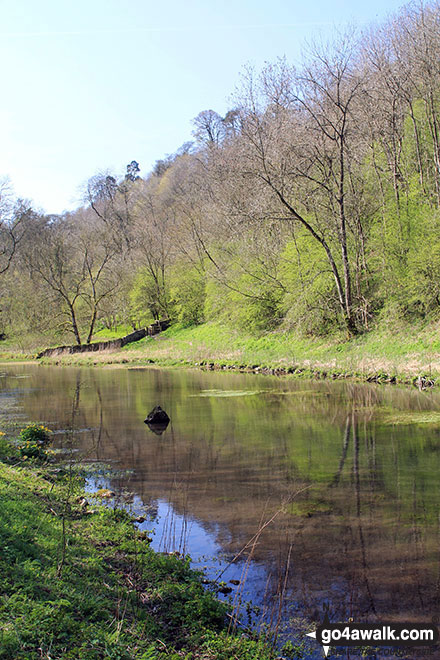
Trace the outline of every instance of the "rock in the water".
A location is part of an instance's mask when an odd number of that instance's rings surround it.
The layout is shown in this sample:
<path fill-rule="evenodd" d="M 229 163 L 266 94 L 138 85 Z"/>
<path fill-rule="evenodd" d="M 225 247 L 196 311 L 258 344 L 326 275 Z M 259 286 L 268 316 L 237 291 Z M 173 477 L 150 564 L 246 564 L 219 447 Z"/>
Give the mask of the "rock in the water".
<path fill-rule="evenodd" d="M 98 497 L 105 498 L 111 498 L 115 496 L 115 492 L 105 488 L 101 488 L 94 494 Z"/>
<path fill-rule="evenodd" d="M 167 427 L 170 421 L 170 419 L 166 412 L 159 406 L 156 406 L 147 416 L 144 422 L 149 426 L 150 430 L 159 435 L 163 433 Z"/>
<path fill-rule="evenodd" d="M 218 592 L 223 594 L 226 595 L 232 592 L 232 588 L 228 586 L 224 585 L 226 586 L 220 586 L 217 588 Z"/>
<path fill-rule="evenodd" d="M 158 424 L 169 423 L 170 419 L 166 412 L 159 406 L 156 406 L 148 415 L 145 420 L 145 423 L 150 424 Z"/>

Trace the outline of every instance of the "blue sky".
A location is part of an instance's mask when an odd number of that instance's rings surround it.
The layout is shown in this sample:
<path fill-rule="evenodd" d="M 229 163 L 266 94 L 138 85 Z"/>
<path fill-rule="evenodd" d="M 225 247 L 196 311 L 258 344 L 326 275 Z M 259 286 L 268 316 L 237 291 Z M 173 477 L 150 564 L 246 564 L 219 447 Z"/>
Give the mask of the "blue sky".
<path fill-rule="evenodd" d="M 40 208 L 54 214 L 80 204 L 81 187 L 90 176 L 107 169 L 123 174 L 127 163 L 134 159 L 140 163 L 142 174 L 146 175 L 157 159 L 175 151 L 191 137 L 192 119 L 202 110 L 211 108 L 223 114 L 228 107 L 228 100 L 238 83 L 243 66 L 249 62 L 257 67 L 284 55 L 292 62 L 298 62 L 304 41 L 327 35 L 347 24 L 362 26 L 383 19 L 402 5 L 401 0 L 374 0 L 359 2 L 340 0 L 235 0 L 213 1 L 141 0 L 0 0 L 0 44 L 2 99 L 0 106 L 0 177 L 9 176 L 17 195 L 31 199 Z"/>

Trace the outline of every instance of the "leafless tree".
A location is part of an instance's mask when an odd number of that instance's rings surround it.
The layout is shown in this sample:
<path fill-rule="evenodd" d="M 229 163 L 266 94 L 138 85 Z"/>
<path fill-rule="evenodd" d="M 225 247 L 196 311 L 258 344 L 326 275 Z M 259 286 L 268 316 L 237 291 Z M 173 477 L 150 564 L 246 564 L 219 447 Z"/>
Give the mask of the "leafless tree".
<path fill-rule="evenodd" d="M 33 212 L 29 202 L 22 200 L 15 201 L 13 195 L 11 187 L 7 179 L 0 182 L 0 275 L 6 272 L 9 268 L 20 243 L 22 240 L 26 230 L 26 220 Z"/>
<path fill-rule="evenodd" d="M 236 153 L 235 181 L 239 177 L 247 180 L 254 199 L 266 198 L 263 216 L 300 224 L 324 251 L 333 276 L 340 308 L 349 332 L 356 333 L 350 253 L 350 235 L 357 235 L 359 231 L 359 216 L 355 219 L 349 215 L 355 198 L 361 194 L 354 176 L 354 145 L 356 141 L 356 107 L 363 92 L 363 81 L 358 72 L 354 44 L 351 39 L 345 38 L 330 50 L 315 49 L 302 71 L 296 71 L 283 61 L 267 66 L 259 79 L 248 72 L 245 89 L 241 99 L 241 116 L 240 153 Z"/>
<path fill-rule="evenodd" d="M 150 300 L 145 302 L 150 308 L 154 317 L 169 316 L 170 312 L 168 284 L 168 270 L 171 263 L 175 240 L 176 212 L 168 181 L 169 169 L 161 176 L 151 176 L 138 187 L 136 200 L 132 208 L 136 239 L 137 266 L 144 268 L 152 284 Z"/>
<path fill-rule="evenodd" d="M 212 110 L 206 110 L 199 113 L 193 121 L 195 127 L 193 134 L 199 143 L 211 146 L 219 146 L 225 133 L 225 125 L 221 116 L 216 112 Z"/>
<path fill-rule="evenodd" d="M 76 343 L 80 345 L 82 330 L 85 326 L 87 333 L 86 343 L 91 342 L 100 305 L 104 299 L 114 290 L 117 284 L 111 274 L 112 261 L 117 253 L 115 246 L 105 239 L 105 234 L 99 235 L 96 226 L 91 225 L 90 220 L 80 212 L 64 217 L 44 217 L 36 219 L 28 229 L 26 244 L 23 249 L 23 259 L 31 273 L 36 274 L 58 301 L 62 321 L 61 325 L 73 333 Z"/>

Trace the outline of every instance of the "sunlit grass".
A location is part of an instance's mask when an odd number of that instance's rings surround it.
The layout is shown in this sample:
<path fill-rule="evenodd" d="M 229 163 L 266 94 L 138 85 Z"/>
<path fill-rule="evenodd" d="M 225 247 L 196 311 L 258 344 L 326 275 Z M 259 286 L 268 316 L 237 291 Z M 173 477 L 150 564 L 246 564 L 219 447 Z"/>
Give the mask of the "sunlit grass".
<path fill-rule="evenodd" d="M 199 574 L 189 568 L 189 559 L 154 552 L 135 527 L 128 513 L 117 509 L 80 506 L 83 497 L 81 477 L 74 473 L 61 473 L 37 462 L 22 462 L 20 468 L 3 463 L 9 459 L 1 446 L 0 451 L 0 579 L 3 587 L 0 607 L 0 656 L 6 660 L 33 660 L 39 658 L 63 658 L 67 660 L 143 660 L 194 659 L 202 657 L 209 659 L 267 660 L 275 656 L 264 642 L 226 634 L 226 605 L 203 587 Z"/>
<path fill-rule="evenodd" d="M 231 365 L 280 367 L 290 365 L 326 369 L 341 369 L 358 373 L 379 373 L 440 374 L 440 341 L 437 327 L 432 326 L 418 327 L 402 327 L 399 332 L 379 329 L 348 340 L 344 334 L 318 338 L 300 336 L 292 332 L 273 332 L 258 336 L 252 336 L 218 324 L 207 323 L 199 326 L 186 328 L 175 326 L 156 337 L 149 337 L 125 348 L 123 352 L 131 362 L 143 356 L 166 363 L 213 361 Z"/>
<path fill-rule="evenodd" d="M 300 335 L 292 331 L 281 330 L 255 335 L 217 323 L 209 322 L 197 326 L 187 327 L 175 324 L 166 331 L 152 337 L 148 337 L 117 350 L 58 356 L 45 362 L 84 365 L 107 365 L 128 364 L 133 366 L 147 364 L 151 362 L 165 366 L 199 366 L 201 362 L 238 368 L 299 368 L 307 371 L 335 372 L 360 377 L 378 375 L 384 379 L 396 376 L 410 378 L 421 375 L 436 377 L 440 376 L 440 332 L 439 323 L 399 324 L 389 328 L 382 326 L 350 339 L 342 332 L 322 337 L 315 337 Z M 104 329 L 95 336 L 96 340 L 109 339 L 126 334 L 131 328 L 120 326 L 113 334 Z M 5 352 L 0 351 L 0 359 L 23 359 L 23 353 L 14 353 L 12 343 L 8 342 Z"/>

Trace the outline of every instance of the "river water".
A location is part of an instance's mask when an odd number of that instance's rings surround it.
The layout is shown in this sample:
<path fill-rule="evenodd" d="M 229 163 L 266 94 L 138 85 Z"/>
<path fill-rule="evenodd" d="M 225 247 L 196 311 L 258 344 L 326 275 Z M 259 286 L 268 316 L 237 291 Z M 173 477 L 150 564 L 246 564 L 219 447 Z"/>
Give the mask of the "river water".
<path fill-rule="evenodd" d="M 41 422 L 54 430 L 55 447 L 70 450 L 71 460 L 99 461 L 114 466 L 114 475 L 96 473 L 90 485 L 111 488 L 125 505 L 147 518 L 139 527 L 152 531 L 155 550 L 190 553 L 195 567 L 205 569 L 210 578 L 218 577 L 233 591 L 226 597 L 242 603 L 239 616 L 243 624 L 252 612 L 246 601 L 258 607 L 253 620 L 279 621 L 283 638 L 299 642 L 327 612 L 331 620 L 429 622 L 440 613 L 440 393 L 342 382 L 319 382 L 243 374 L 138 368 L 95 369 L 30 365 L 2 366 L 0 404 L 25 420 Z M 151 431 L 142 420 L 156 404 L 166 410 L 172 420 L 161 436 Z M 310 656 L 322 657 L 322 651 L 309 642 Z"/>

